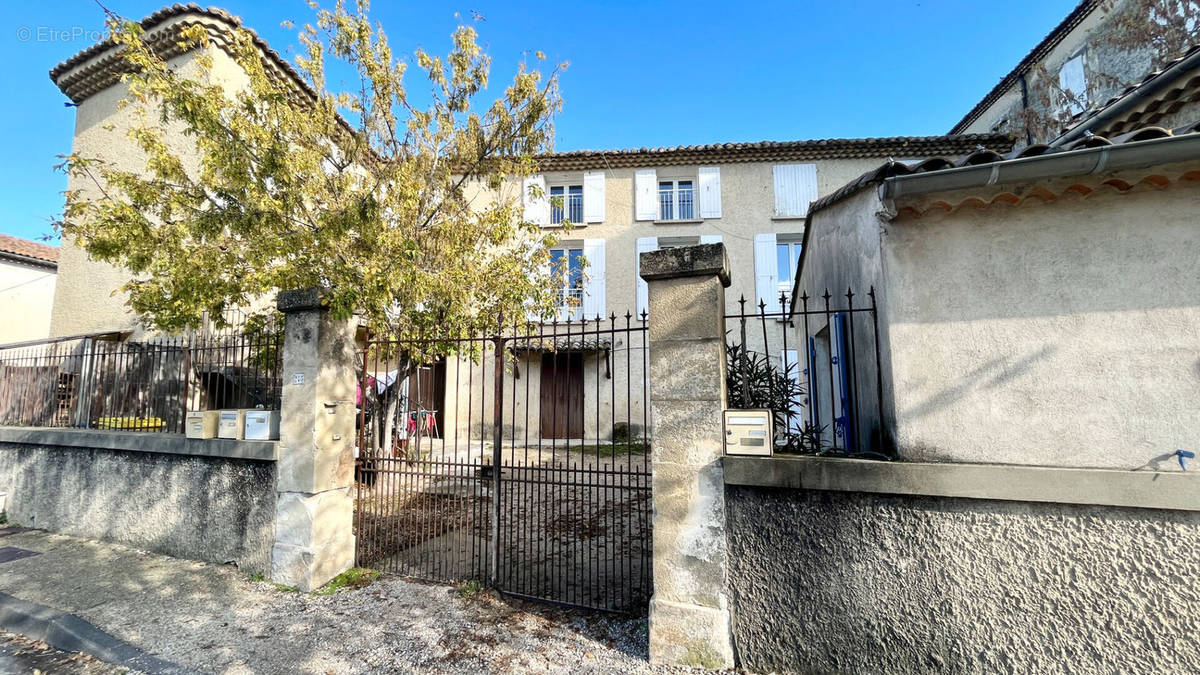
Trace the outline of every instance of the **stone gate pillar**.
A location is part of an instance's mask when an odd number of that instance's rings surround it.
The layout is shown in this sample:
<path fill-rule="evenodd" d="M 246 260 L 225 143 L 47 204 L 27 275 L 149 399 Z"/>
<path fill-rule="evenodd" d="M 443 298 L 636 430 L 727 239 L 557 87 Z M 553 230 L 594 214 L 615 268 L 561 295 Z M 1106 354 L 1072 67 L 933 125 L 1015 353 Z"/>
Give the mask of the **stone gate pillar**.
<path fill-rule="evenodd" d="M 286 316 L 282 364 L 283 385 L 279 451 L 277 464 L 275 540 L 272 552 L 271 580 L 307 591 L 317 588 L 353 565 L 354 555 L 352 482 L 354 462 L 356 368 L 355 363 L 355 343 L 356 319 L 335 319 L 327 312 L 320 289 L 279 292 L 277 306 Z"/>
<path fill-rule="evenodd" d="M 642 253 L 640 263 L 641 276 L 649 285 L 649 358 L 653 508 L 653 559 L 654 591 L 650 606 L 650 658 L 653 663 L 726 668 L 734 667 L 730 611 L 726 589 L 726 554 L 724 488 L 721 459 L 723 453 L 722 412 L 725 407 L 724 289 L 731 283 L 724 245 L 717 243 Z"/>

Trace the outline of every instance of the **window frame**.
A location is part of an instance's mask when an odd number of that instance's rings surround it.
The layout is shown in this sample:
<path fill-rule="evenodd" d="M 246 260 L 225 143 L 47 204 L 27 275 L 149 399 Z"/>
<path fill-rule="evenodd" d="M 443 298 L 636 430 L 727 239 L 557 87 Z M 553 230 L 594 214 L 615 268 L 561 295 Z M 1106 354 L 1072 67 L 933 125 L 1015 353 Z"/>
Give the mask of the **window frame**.
<path fill-rule="evenodd" d="M 790 299 L 792 290 L 795 284 L 795 278 L 798 271 L 798 264 L 803 242 L 803 235 L 787 234 L 776 234 L 775 247 L 776 274 L 777 290 L 785 295 Z M 779 248 L 784 246 L 788 247 L 788 258 L 789 266 L 787 282 L 783 280 L 778 263 Z"/>
<path fill-rule="evenodd" d="M 690 176 L 664 177 L 658 176 L 656 180 L 656 195 L 657 221 L 690 221 L 699 220 L 697 214 L 698 178 Z M 680 217 L 680 185 L 683 181 L 689 184 L 690 199 L 689 204 L 690 213 L 688 217 Z M 664 204 L 663 200 L 664 192 L 663 187 L 664 183 L 670 183 L 671 205 L 671 217 L 665 217 L 663 211 Z"/>
<path fill-rule="evenodd" d="M 586 280 L 583 273 L 583 268 L 581 264 L 577 271 L 578 277 L 573 280 L 578 282 L 577 288 L 572 287 L 572 277 L 576 274 L 571 269 L 571 259 L 573 253 L 577 253 L 579 258 L 584 257 L 584 244 L 575 242 L 560 242 L 559 244 L 549 249 L 551 270 L 552 275 L 557 272 L 554 268 L 556 261 L 553 254 L 559 253 L 567 260 L 567 274 L 556 290 L 557 297 L 556 308 L 560 311 L 573 311 L 581 308 L 586 290 Z M 579 301 L 575 304 L 566 303 L 568 297 L 574 297 Z M 577 294 L 573 293 L 577 289 Z"/>
<path fill-rule="evenodd" d="M 560 227 L 563 222 L 569 222 L 573 225 L 584 225 L 584 197 L 585 189 L 582 179 L 577 184 L 573 181 L 567 180 L 553 183 L 547 183 L 546 192 L 546 198 L 550 209 L 549 222 L 551 226 Z M 578 208 L 579 220 L 574 220 L 569 217 L 571 212 L 570 197 L 572 197 L 571 188 L 578 188 Z M 554 202 L 555 196 L 553 191 L 557 188 L 563 189 L 563 195 L 558 195 L 563 199 L 562 207 L 556 207 Z M 560 211 L 562 217 L 555 220 L 555 209 Z"/>

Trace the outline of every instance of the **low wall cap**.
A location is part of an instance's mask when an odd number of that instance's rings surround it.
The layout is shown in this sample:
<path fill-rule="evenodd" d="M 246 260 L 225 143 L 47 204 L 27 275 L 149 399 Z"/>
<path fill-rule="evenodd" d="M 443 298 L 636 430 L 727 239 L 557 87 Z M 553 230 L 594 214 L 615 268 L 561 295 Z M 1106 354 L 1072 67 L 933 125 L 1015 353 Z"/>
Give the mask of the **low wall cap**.
<path fill-rule="evenodd" d="M 642 253 L 640 259 L 640 276 L 646 281 L 695 276 L 717 275 L 725 288 L 730 285 L 729 265 L 723 243 L 711 243 L 653 251 Z"/>
<path fill-rule="evenodd" d="M 277 310 L 285 313 L 327 308 L 329 291 L 324 288 L 315 287 L 311 288 L 280 291 L 277 296 Z"/>

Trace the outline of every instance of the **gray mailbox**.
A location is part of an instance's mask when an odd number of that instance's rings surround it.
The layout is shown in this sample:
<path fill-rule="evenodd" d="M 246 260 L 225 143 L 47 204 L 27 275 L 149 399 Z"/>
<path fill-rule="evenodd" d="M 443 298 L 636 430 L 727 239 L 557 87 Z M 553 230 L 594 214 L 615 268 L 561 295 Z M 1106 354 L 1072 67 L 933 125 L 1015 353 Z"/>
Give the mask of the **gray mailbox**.
<path fill-rule="evenodd" d="M 754 409 L 750 410 L 724 410 L 725 455 L 771 456 L 773 452 L 773 412 L 768 409 Z"/>

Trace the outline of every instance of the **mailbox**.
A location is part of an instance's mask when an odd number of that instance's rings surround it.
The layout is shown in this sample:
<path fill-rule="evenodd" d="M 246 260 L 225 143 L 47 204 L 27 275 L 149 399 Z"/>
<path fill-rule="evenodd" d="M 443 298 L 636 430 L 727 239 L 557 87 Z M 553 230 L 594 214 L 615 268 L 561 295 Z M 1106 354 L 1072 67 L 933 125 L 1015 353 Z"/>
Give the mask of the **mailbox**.
<path fill-rule="evenodd" d="M 218 432 L 217 437 L 223 439 L 227 439 L 242 440 L 246 409 L 238 409 L 236 410 L 221 410 L 219 414 Z"/>
<path fill-rule="evenodd" d="M 216 438 L 218 433 L 219 411 L 191 411 L 186 414 L 185 437 L 191 439 L 211 439 Z"/>
<path fill-rule="evenodd" d="M 749 410 L 724 410 L 725 455 L 771 456 L 773 452 L 773 412 L 768 409 L 753 409 Z"/>
<path fill-rule="evenodd" d="M 278 440 L 279 434 L 280 412 L 264 410 L 247 410 L 244 416 L 244 440 Z"/>

